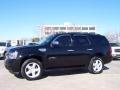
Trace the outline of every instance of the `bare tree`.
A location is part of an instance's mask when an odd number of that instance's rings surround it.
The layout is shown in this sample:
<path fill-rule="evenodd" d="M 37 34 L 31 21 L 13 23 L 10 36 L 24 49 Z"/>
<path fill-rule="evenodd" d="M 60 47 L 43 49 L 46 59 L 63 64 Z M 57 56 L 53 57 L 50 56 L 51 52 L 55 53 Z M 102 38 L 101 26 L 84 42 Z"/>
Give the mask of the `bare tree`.
<path fill-rule="evenodd" d="M 109 41 L 110 42 L 119 42 L 120 44 L 120 32 L 118 33 L 116 32 L 112 33 L 110 32 L 105 35 Z"/>

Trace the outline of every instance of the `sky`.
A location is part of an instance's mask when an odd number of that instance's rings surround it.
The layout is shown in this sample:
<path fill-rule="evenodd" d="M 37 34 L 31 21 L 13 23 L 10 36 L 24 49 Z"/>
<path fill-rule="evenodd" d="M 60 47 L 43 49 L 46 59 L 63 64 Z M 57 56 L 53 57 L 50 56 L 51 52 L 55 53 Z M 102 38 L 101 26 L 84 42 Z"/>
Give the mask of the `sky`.
<path fill-rule="evenodd" d="M 108 33 L 109 32 L 119 32 L 120 30 L 120 0 L 0 0 L 0 40 L 5 40 L 23 38 L 29 38 L 34 37 L 38 34 L 37 25 L 46 24 L 64 24 L 64 22 L 70 22 L 74 24 L 89 25 L 96 25 L 96 26 L 97 33 L 104 34 Z"/>

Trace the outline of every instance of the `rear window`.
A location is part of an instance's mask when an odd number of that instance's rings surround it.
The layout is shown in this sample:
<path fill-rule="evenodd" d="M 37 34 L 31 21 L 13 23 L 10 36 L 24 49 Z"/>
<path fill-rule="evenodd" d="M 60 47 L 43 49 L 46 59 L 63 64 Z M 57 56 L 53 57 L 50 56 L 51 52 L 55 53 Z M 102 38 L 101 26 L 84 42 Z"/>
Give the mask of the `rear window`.
<path fill-rule="evenodd" d="M 103 36 L 92 36 L 93 41 L 97 44 L 100 45 L 109 45 L 109 43 L 107 39 Z"/>
<path fill-rule="evenodd" d="M 0 42 L 0 46 L 6 46 L 6 43 L 2 42 Z"/>

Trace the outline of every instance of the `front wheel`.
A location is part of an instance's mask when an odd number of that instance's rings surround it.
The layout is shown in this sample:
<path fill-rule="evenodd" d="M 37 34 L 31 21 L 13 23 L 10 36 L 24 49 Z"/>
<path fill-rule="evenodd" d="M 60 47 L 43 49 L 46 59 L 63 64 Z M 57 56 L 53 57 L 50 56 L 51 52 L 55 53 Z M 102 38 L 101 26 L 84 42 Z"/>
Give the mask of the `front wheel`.
<path fill-rule="evenodd" d="M 42 76 L 42 65 L 40 61 L 36 59 L 29 59 L 27 60 L 22 64 L 21 71 L 22 76 L 28 80 L 36 80 L 41 78 Z"/>
<path fill-rule="evenodd" d="M 98 57 L 93 57 L 93 59 L 92 57 L 88 67 L 89 72 L 94 74 L 98 74 L 103 72 L 103 66 L 104 66 L 102 58 Z"/>

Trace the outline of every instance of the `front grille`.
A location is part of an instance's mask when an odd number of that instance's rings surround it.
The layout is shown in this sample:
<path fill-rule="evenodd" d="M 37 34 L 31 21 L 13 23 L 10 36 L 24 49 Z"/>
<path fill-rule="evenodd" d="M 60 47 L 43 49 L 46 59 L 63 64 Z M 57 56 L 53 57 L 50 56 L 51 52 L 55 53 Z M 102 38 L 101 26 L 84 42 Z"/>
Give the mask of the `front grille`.
<path fill-rule="evenodd" d="M 120 57 L 120 54 L 115 55 Z"/>
<path fill-rule="evenodd" d="M 115 52 L 120 52 L 120 49 L 115 49 Z"/>
<path fill-rule="evenodd" d="M 120 54 L 117 54 L 116 57 L 120 58 Z"/>

